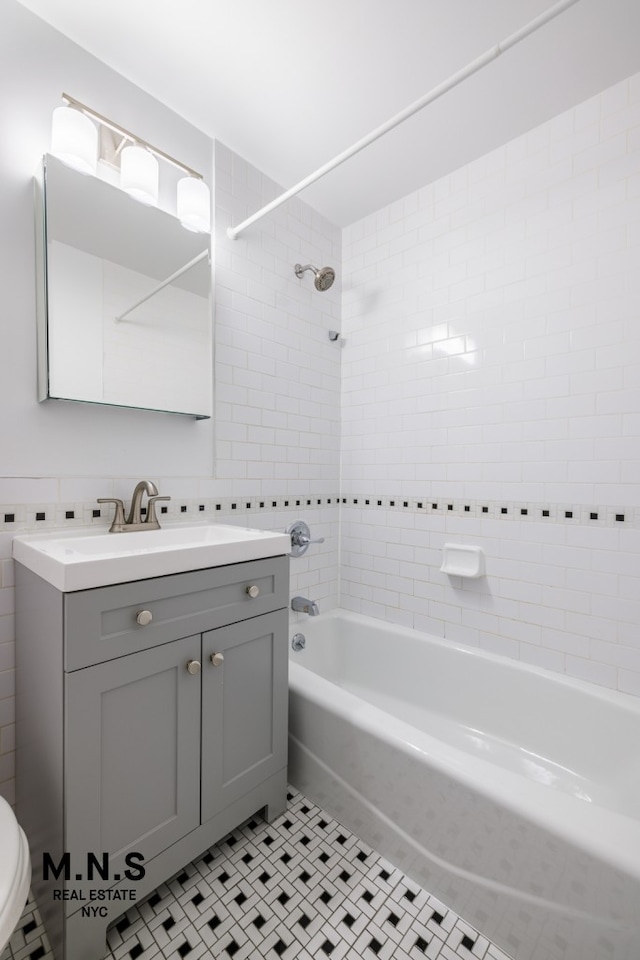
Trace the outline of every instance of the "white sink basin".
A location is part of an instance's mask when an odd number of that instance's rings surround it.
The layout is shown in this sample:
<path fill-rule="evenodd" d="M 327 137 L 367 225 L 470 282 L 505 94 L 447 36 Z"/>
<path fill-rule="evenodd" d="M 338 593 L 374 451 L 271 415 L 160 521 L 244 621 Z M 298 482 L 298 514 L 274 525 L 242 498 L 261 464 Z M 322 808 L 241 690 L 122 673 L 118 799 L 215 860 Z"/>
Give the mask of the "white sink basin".
<path fill-rule="evenodd" d="M 168 526 L 162 529 L 127 533 L 110 533 L 100 530 L 69 531 L 17 536 L 13 540 L 13 558 L 60 590 L 67 592 L 257 559 L 290 553 L 291 543 L 288 534 L 212 523 Z"/>

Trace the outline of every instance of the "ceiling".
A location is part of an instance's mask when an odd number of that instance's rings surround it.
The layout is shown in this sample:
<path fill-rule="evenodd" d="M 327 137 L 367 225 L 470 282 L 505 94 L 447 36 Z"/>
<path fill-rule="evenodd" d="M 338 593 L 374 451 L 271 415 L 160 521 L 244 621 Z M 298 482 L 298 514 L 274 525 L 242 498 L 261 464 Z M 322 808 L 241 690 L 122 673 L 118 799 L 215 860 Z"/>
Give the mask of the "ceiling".
<path fill-rule="evenodd" d="M 552 5 L 553 0 L 323 0 L 322 4 L 285 0 L 114 0 L 105 3 L 80 3 L 76 0 L 19 0 L 30 10 L 211 136 L 216 137 L 283 186 L 290 187 Z M 580 0 L 557 18 L 304 192 L 303 198 L 335 224 L 347 225 L 483 154 L 640 69 L 640 0 Z"/>

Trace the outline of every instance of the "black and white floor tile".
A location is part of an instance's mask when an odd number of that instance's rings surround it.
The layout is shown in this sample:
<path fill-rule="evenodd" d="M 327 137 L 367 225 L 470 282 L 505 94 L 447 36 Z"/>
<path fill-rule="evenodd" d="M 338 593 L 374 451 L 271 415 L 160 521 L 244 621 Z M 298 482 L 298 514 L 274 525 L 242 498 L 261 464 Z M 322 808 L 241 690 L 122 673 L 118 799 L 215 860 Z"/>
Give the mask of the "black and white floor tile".
<path fill-rule="evenodd" d="M 109 928 L 107 960 L 198 960 L 202 958 L 236 960 L 446 960 L 510 960 L 507 956 L 440 902 L 403 876 L 401 872 L 299 793 L 290 790 L 288 811 L 270 825 L 257 818 L 246 822 L 136 905 Z M 30 900 L 17 929 L 0 960 L 52 960 L 37 906 Z"/>

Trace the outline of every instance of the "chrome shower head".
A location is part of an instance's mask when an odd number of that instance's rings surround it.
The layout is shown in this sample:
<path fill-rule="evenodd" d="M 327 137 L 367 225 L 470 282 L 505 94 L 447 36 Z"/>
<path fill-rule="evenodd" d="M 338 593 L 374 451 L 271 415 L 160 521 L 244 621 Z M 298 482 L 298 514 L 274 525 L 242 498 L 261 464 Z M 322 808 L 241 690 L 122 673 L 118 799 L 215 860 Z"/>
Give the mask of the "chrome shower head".
<path fill-rule="evenodd" d="M 310 264 L 303 266 L 296 263 L 295 272 L 297 277 L 302 278 L 303 273 L 308 270 L 314 271 L 314 285 L 318 291 L 325 291 L 331 287 L 335 279 L 335 272 L 333 268 L 327 266 L 321 268 L 317 268 Z"/>

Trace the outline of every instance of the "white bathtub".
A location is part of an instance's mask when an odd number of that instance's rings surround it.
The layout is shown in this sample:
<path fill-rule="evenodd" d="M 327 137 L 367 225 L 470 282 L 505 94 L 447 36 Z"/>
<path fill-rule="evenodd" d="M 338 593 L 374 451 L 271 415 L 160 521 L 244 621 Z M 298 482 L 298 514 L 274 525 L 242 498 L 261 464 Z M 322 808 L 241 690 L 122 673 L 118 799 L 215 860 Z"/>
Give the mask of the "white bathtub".
<path fill-rule="evenodd" d="M 518 960 L 640 960 L 640 701 L 498 657 L 344 611 L 334 611 L 296 626 L 306 636 L 306 649 L 290 655 L 290 782 Z"/>

